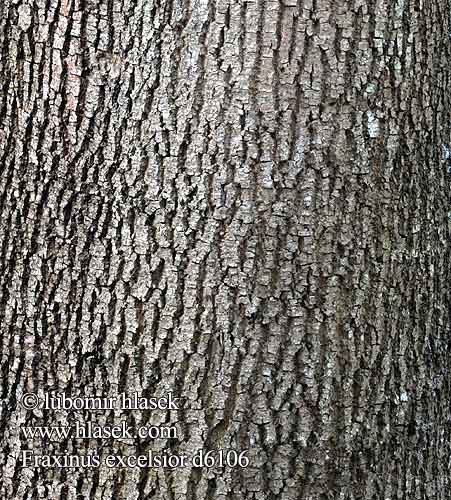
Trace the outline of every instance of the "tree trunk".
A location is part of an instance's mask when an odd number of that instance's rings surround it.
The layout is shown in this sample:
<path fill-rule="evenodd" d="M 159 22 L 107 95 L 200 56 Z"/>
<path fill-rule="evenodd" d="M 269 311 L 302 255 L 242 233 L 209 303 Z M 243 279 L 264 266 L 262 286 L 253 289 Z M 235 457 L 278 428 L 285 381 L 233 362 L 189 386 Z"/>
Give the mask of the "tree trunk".
<path fill-rule="evenodd" d="M 0 318 L 1 330 L 0 499 L 189 500 L 448 500 L 450 490 L 450 228 L 450 2 L 446 0 L 309 0 L 212 2 L 167 0 L 3 0 L 0 6 L 1 82 L 0 113 L 1 197 Z M 127 409 L 119 399 L 108 409 L 87 408 L 87 398 L 131 397 L 134 393 L 143 398 L 179 398 L 168 408 Z M 106 436 L 112 425 L 154 429 L 148 437 Z M 185 466 L 169 468 L 150 461 L 150 451 L 156 456 L 186 457 Z M 39 437 L 44 425 L 69 427 L 70 436 Z M 75 431 L 89 426 L 102 425 L 103 435 L 85 439 Z M 144 457 L 137 466 L 107 456 Z M 36 410 L 31 407 L 27 393 L 42 398 Z"/>

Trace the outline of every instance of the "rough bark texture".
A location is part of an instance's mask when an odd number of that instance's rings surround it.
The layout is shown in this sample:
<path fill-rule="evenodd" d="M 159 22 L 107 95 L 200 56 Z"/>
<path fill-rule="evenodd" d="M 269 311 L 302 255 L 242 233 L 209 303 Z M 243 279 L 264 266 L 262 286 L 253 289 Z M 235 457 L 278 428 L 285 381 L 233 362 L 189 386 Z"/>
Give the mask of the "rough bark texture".
<path fill-rule="evenodd" d="M 450 234 L 447 215 L 450 208 L 450 2 L 446 0 L 355 0 L 215 1 L 185 0 L 2 0 L 0 7 L 0 147 L 1 163 L 0 352 L 1 356 L 0 499 L 323 500 L 448 499 L 450 492 Z M 248 468 L 23 468 L 20 460 L 22 448 L 38 453 L 138 452 L 248 449 Z M 116 396 L 120 392 L 181 397 L 185 408 L 175 411 L 94 412 L 26 411 L 18 404 L 22 394 L 53 391 L 75 396 Z M 20 430 L 25 425 L 67 425 L 77 418 L 102 423 L 176 425 L 178 439 L 26 441 Z"/>

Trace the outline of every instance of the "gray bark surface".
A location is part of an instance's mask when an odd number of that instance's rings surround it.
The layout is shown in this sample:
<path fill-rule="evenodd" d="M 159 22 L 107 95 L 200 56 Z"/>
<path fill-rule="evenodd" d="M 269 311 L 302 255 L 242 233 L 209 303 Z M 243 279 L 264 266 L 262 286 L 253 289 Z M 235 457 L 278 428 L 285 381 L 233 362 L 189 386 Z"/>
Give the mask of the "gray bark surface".
<path fill-rule="evenodd" d="M 0 388 L 0 499 L 9 500 L 42 498 L 76 500 L 448 500 L 450 482 L 450 206 L 450 2 L 446 0 L 288 0 L 284 1 L 2 0 L 0 7 Z M 194 450 L 248 450 L 249 466 L 243 468 L 23 468 L 20 459 L 23 448 L 40 454 L 137 453 L 157 452 L 188 453 Z M 171 391 L 184 402 L 177 411 L 27 411 L 18 404 L 23 394 L 51 391 L 77 396 L 115 397 L 122 392 L 161 396 Z M 21 433 L 22 426 L 69 425 L 78 419 L 105 424 L 176 425 L 178 439 L 27 441 Z"/>

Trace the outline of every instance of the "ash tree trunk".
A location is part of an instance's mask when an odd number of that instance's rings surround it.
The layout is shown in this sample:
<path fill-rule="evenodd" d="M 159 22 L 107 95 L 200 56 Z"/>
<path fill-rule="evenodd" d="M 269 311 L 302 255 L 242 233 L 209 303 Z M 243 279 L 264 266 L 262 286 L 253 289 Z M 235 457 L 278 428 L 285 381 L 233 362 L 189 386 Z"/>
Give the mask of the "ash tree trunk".
<path fill-rule="evenodd" d="M 448 0 L 287 0 L 283 1 L 3 0 L 0 6 L 0 158 L 0 331 L 0 440 L 0 499 L 311 500 L 445 500 L 451 491 L 450 470 L 450 205 L 450 4 Z M 25 466 L 22 450 L 41 456 L 188 454 L 200 450 L 247 450 L 248 466 L 177 467 Z M 21 405 L 23 394 L 63 393 L 69 397 L 115 397 L 122 393 L 163 397 L 170 392 L 182 402 L 179 409 L 155 411 L 26 409 Z M 76 421 L 101 425 L 174 426 L 177 436 L 139 439 L 26 438 L 23 427 L 74 426 Z"/>

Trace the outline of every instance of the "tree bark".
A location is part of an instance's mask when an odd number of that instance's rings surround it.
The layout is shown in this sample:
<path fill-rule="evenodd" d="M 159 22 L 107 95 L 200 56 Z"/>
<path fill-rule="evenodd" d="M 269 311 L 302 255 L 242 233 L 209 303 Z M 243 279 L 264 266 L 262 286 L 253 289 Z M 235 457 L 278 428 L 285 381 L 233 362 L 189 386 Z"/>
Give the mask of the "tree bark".
<path fill-rule="evenodd" d="M 450 166 L 450 2 L 446 0 L 287 0 L 283 1 L 3 0 L 0 6 L 0 110 L 1 200 L 0 314 L 1 334 L 0 495 L 1 499 L 190 500 L 445 500 L 451 491 L 450 470 Z M 247 451 L 248 466 L 125 467 L 91 466 L 24 466 L 24 449 L 41 456 L 134 455 L 158 454 L 191 455 L 201 450 Z M 179 410 L 100 410 L 24 409 L 25 393 L 112 398 L 120 394 L 180 398 Z M 140 439 L 25 438 L 24 427 L 76 425 L 85 424 L 174 427 L 177 436 Z"/>

